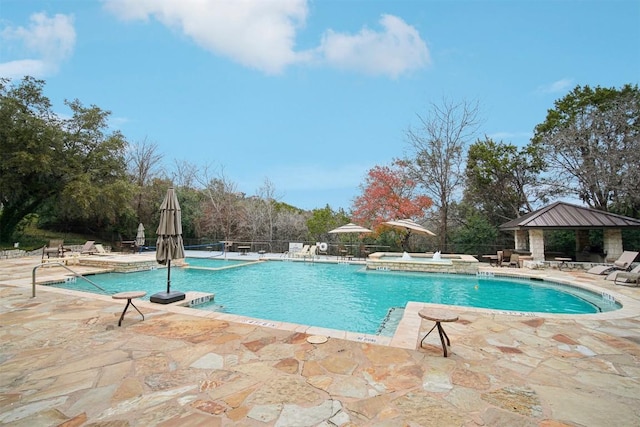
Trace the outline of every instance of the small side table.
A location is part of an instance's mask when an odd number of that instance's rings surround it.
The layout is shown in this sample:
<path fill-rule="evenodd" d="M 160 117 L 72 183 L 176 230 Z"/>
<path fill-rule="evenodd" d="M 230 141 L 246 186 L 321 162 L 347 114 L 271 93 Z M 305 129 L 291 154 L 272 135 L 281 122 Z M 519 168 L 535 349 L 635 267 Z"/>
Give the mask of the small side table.
<path fill-rule="evenodd" d="M 566 265 L 566 263 L 572 261 L 572 259 L 571 258 L 561 257 L 556 257 L 555 260 L 561 262 L 558 267 L 559 271 L 561 271 L 563 265 Z"/>
<path fill-rule="evenodd" d="M 118 324 L 119 328 L 120 326 L 125 314 L 129 306 L 130 305 L 134 307 L 142 317 L 144 321 L 144 316 L 137 307 L 133 304 L 132 299 L 135 298 L 140 298 L 145 296 L 147 292 L 141 291 L 131 291 L 129 292 L 123 292 L 112 295 L 112 298 L 117 300 L 120 299 L 127 299 L 127 303 L 121 315 Z"/>
<path fill-rule="evenodd" d="M 422 349 L 423 342 L 432 331 L 437 327 L 442 345 L 444 354 L 444 357 L 447 357 L 447 345 L 450 346 L 450 342 L 449 338 L 442 327 L 441 322 L 454 322 L 458 320 L 458 315 L 449 311 L 437 309 L 423 308 L 417 313 L 421 318 L 435 322 L 435 324 L 427 334 L 421 340 L 420 346 Z M 445 343 L 445 337 L 446 339 L 446 346 Z"/>

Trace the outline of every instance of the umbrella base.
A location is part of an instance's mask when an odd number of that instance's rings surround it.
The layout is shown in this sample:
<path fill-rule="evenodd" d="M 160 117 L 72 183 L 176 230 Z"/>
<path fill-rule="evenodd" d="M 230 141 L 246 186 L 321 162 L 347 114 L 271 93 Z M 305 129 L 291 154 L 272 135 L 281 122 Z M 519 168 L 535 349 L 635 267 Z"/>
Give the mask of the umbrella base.
<path fill-rule="evenodd" d="M 165 304 L 169 304 L 178 301 L 184 300 L 186 297 L 185 293 L 177 291 L 172 291 L 170 292 L 160 292 L 155 294 L 150 297 L 150 301 L 154 303 Z"/>

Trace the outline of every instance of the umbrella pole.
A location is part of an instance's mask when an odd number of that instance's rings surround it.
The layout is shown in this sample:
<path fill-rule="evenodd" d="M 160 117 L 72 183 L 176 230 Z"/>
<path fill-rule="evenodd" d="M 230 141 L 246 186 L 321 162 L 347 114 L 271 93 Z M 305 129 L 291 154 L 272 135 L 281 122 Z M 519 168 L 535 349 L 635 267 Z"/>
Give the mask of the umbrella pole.
<path fill-rule="evenodd" d="M 171 293 L 170 292 L 170 277 L 171 265 L 171 261 L 170 258 L 167 262 L 167 271 L 168 269 L 167 278 L 167 294 Z"/>

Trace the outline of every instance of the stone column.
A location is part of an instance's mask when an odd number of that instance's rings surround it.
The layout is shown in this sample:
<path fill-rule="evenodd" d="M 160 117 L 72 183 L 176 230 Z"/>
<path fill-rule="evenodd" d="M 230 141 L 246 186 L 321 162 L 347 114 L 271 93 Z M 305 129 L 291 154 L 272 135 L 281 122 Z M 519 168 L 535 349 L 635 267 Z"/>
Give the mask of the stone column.
<path fill-rule="evenodd" d="M 544 248 L 544 231 L 539 229 L 530 229 L 529 232 L 529 242 L 531 254 L 534 261 L 545 261 Z"/>
<path fill-rule="evenodd" d="M 526 251 L 528 248 L 527 234 L 526 230 L 516 230 L 515 233 L 515 249 L 518 250 Z"/>
<path fill-rule="evenodd" d="M 612 262 L 618 259 L 623 252 L 622 237 L 621 229 L 604 229 L 603 243 L 605 255 L 605 262 Z"/>

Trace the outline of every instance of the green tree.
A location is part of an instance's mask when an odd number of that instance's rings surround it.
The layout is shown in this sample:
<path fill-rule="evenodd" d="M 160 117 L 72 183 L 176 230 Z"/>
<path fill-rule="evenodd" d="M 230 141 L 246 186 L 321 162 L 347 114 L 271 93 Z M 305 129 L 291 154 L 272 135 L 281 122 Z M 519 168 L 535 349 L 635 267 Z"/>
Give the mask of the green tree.
<path fill-rule="evenodd" d="M 640 214 L 640 122 L 640 92 L 637 85 L 624 85 L 621 89 L 583 86 L 578 86 L 563 98 L 555 102 L 553 109 L 549 110 L 544 122 L 536 126 L 533 143 L 542 149 L 549 167 L 549 183 L 562 193 L 576 196 L 589 206 L 598 209 L 636 216 Z"/>
<path fill-rule="evenodd" d="M 349 218 L 341 208 L 338 212 L 333 211 L 328 204 L 324 208 L 312 210 L 310 218 L 307 221 L 307 226 L 311 240 L 314 241 L 319 242 L 328 240 L 329 236 L 328 231 L 338 227 L 350 221 Z"/>
<path fill-rule="evenodd" d="M 61 154 L 64 148 L 62 134 L 58 121 L 51 109 L 50 100 L 43 95 L 43 81 L 27 77 L 18 84 L 12 86 L 8 79 L 0 79 L 0 150 L 2 157 L 0 164 L 0 241 L 6 242 L 10 240 L 20 220 L 30 213 L 34 212 L 62 190 L 65 166 Z"/>
<path fill-rule="evenodd" d="M 534 147 L 530 146 L 520 149 L 514 145 L 500 142 L 495 142 L 489 138 L 475 142 L 469 147 L 465 172 L 465 180 L 464 200 L 485 214 L 491 224 L 498 225 L 512 219 L 534 210 L 536 202 L 544 199 L 546 194 L 539 181 L 539 177 L 545 165 L 538 150 Z"/>
<path fill-rule="evenodd" d="M 66 102 L 71 111 L 71 117 L 64 120 L 52 112 L 50 101 L 43 94 L 44 81 L 27 77 L 13 85 L 7 79 L 0 80 L 0 150 L 3 154 L 0 166 L 0 241 L 9 241 L 20 220 L 30 213 L 42 213 L 41 220 L 67 228 L 75 226 L 114 226 L 129 214 L 128 208 L 132 193 L 125 169 L 124 154 L 126 141 L 119 132 L 106 133 L 108 113 L 94 106 L 86 108 L 78 101 Z"/>
<path fill-rule="evenodd" d="M 75 223 L 86 229 L 103 228 L 116 225 L 121 221 L 133 220 L 137 224 L 134 211 L 131 207 L 131 201 L 134 196 L 134 187 L 127 174 L 126 152 L 127 142 L 121 132 L 107 132 L 109 112 L 102 110 L 96 106 L 85 107 L 77 100 L 64 103 L 72 110 L 72 117 L 62 122 L 64 146 L 63 156 L 65 160 L 63 187 L 57 199 L 55 212 L 58 219 L 66 223 Z"/>

